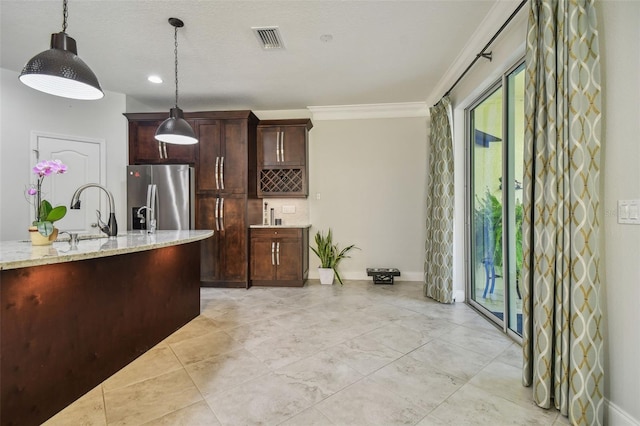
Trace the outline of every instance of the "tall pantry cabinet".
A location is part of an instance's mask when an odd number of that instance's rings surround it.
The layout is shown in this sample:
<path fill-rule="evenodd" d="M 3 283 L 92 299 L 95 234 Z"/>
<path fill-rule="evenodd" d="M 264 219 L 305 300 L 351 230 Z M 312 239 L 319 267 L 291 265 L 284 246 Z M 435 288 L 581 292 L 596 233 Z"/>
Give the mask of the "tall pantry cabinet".
<path fill-rule="evenodd" d="M 207 119 L 200 119 L 196 122 L 199 141 L 197 168 L 197 196 L 196 227 L 200 229 L 214 229 L 214 236 L 202 242 L 201 269 L 201 285 L 221 287 L 249 287 L 249 237 L 248 230 L 250 224 L 260 223 L 262 216 L 261 203 L 256 194 L 256 131 L 258 119 L 251 111 L 234 111 L 220 113 L 209 113 Z"/>
<path fill-rule="evenodd" d="M 250 285 L 248 268 L 249 260 L 249 225 L 262 222 L 261 200 L 257 198 L 256 168 L 257 170 L 256 137 L 258 118 L 250 111 L 225 111 L 223 112 L 199 112 L 185 113 L 185 117 L 193 127 L 199 141 L 196 146 L 193 164 L 196 171 L 196 229 L 214 229 L 214 236 L 201 242 L 201 286 L 228 287 L 246 287 Z M 140 132 L 133 134 L 129 133 L 130 153 L 137 151 L 131 148 L 132 144 L 158 144 L 151 141 L 143 141 L 135 139 Z M 131 125 L 137 114 L 126 114 L 130 122 L 130 129 L 140 127 Z M 148 133 L 151 138 L 154 134 Z"/>

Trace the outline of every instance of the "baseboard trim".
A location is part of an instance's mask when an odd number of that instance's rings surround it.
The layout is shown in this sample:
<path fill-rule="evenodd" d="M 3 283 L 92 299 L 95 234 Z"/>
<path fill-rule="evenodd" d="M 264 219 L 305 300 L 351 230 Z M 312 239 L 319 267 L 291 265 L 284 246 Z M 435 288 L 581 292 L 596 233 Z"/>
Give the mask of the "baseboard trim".
<path fill-rule="evenodd" d="M 621 408 L 605 398 L 605 420 L 604 424 L 611 426 L 640 426 L 640 420 L 635 419 Z"/>
<path fill-rule="evenodd" d="M 422 282 L 424 278 L 423 272 L 409 272 L 401 271 L 401 276 L 395 277 L 395 281 L 401 281 Z M 343 280 L 372 280 L 372 277 L 366 275 L 366 271 L 359 272 L 355 271 L 347 272 L 340 271 L 340 274 Z M 309 279 L 320 279 L 316 268 L 310 268 L 309 273 Z"/>

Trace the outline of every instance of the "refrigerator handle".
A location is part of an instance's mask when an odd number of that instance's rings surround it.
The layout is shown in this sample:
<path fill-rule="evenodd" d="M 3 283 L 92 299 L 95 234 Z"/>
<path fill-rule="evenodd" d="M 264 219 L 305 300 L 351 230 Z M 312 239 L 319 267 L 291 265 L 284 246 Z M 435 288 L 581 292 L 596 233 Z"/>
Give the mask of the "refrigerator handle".
<path fill-rule="evenodd" d="M 220 173 L 221 187 L 220 189 L 224 190 L 224 161 L 225 157 L 223 155 L 221 158 L 220 169 Z"/>
<path fill-rule="evenodd" d="M 154 233 L 157 228 L 157 221 L 159 209 L 159 204 L 158 193 L 156 184 L 152 184 L 151 194 L 151 198 L 150 209 L 147 209 L 149 219 L 147 223 L 150 227 L 149 232 Z M 166 157 L 166 151 L 165 154 Z"/>
<path fill-rule="evenodd" d="M 156 218 L 155 220 L 157 209 L 157 188 L 156 184 L 149 184 L 147 187 L 147 193 L 145 217 L 147 229 L 149 231 L 151 230 L 150 227 L 156 227 Z"/>
<path fill-rule="evenodd" d="M 220 157 L 217 156 L 216 159 L 215 170 L 215 174 L 216 190 L 218 190 L 220 189 L 219 180 L 219 169 Z"/>

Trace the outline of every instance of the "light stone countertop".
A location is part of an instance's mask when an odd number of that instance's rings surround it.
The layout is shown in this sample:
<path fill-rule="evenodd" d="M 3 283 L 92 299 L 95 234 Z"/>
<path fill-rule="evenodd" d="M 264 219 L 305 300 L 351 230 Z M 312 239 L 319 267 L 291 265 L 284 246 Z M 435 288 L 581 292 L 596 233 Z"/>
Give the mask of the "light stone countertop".
<path fill-rule="evenodd" d="M 161 230 L 149 235 L 144 231 L 130 231 L 125 234 L 110 238 L 104 237 L 89 239 L 80 239 L 76 248 L 72 248 L 68 241 L 57 241 L 48 246 L 32 246 L 31 242 L 26 240 L 20 241 L 0 241 L 0 270 L 15 269 L 25 267 L 36 266 L 59 263 L 131 253 L 194 242 L 213 236 L 213 230 Z"/>

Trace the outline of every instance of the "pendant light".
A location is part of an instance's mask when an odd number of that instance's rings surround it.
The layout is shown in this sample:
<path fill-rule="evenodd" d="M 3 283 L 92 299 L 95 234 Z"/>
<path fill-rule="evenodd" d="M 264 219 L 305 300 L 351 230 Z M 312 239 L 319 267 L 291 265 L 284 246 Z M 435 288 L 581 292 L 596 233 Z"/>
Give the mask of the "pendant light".
<path fill-rule="evenodd" d="M 26 85 L 42 92 L 71 99 L 92 100 L 101 99 L 104 95 L 97 78 L 91 69 L 77 55 L 76 41 L 66 33 L 68 13 L 67 0 L 63 0 L 63 25 L 62 32 L 51 34 L 51 49 L 42 52 L 27 62 L 22 71 L 19 79 Z"/>
<path fill-rule="evenodd" d="M 184 118 L 183 112 L 178 106 L 178 52 L 177 29 L 184 26 L 184 22 L 177 18 L 169 18 L 168 22 L 174 27 L 175 80 L 175 107 L 170 109 L 170 117 L 160 124 L 156 132 L 155 137 L 159 141 L 168 143 L 185 145 L 198 143 L 198 141 L 192 128 Z"/>

